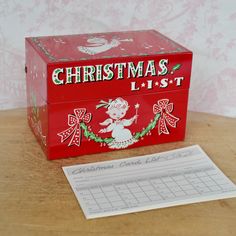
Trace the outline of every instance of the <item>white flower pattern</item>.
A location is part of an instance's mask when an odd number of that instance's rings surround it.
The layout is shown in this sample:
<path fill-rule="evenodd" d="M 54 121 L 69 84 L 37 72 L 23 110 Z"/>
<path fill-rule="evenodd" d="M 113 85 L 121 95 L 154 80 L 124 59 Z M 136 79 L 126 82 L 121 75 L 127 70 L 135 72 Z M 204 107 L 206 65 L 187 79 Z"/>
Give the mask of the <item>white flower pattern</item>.
<path fill-rule="evenodd" d="M 1 78 L 0 85 L 0 109 L 26 106 L 24 71 L 24 46 L 23 39 L 26 35 L 61 34 L 73 34 L 87 32 L 99 32 L 121 30 L 131 28 L 154 28 L 158 30 L 194 51 L 194 57 L 189 109 L 197 111 L 201 111 L 236 117 L 235 95 L 236 87 L 236 64 L 236 42 L 234 30 L 236 22 L 235 0 L 222 1 L 218 0 L 199 0 L 179 1 L 169 0 L 157 5 L 155 0 L 139 1 L 127 1 L 124 8 L 123 1 L 104 1 L 105 7 L 100 7 L 101 1 L 95 1 L 89 8 L 86 1 L 71 1 L 68 5 L 68 0 L 56 1 L 37 0 L 27 1 L 10 1 L 1 1 L 0 6 L 1 11 L 0 18 L 1 25 L 0 32 L 0 48 L 1 52 L 0 65 Z M 92 20 L 94 15 L 96 15 L 96 21 Z M 37 5 L 37 11 L 34 10 Z M 11 73 L 8 72 L 11 67 Z"/>

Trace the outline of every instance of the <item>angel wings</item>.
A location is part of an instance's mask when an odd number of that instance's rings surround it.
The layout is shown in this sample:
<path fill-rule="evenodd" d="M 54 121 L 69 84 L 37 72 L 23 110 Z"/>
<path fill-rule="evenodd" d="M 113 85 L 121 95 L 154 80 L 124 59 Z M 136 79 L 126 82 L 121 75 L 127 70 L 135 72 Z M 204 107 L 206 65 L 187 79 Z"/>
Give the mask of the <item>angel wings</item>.
<path fill-rule="evenodd" d="M 85 46 L 78 46 L 78 50 L 81 52 L 91 55 L 93 55 L 104 52 L 111 49 L 111 48 L 118 47 L 121 43 L 122 42 L 131 42 L 134 40 L 132 39 L 122 39 L 124 40 L 114 38 L 109 42 L 108 40 L 102 37 L 95 37 L 93 38 L 89 38 L 87 41 L 88 44 Z"/>

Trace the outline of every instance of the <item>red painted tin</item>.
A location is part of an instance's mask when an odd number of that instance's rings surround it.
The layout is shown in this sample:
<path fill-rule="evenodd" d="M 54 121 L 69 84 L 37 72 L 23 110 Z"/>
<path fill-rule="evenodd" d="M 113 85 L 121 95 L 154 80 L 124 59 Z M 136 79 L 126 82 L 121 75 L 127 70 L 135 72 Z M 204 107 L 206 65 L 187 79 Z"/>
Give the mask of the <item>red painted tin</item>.
<path fill-rule="evenodd" d="M 29 124 L 48 158 L 54 159 L 135 147 L 175 141 L 183 140 L 185 135 L 186 118 L 192 59 L 192 52 L 154 30 L 147 30 L 143 31 L 134 31 L 58 36 L 36 37 L 26 38 L 26 69 L 28 116 Z"/>

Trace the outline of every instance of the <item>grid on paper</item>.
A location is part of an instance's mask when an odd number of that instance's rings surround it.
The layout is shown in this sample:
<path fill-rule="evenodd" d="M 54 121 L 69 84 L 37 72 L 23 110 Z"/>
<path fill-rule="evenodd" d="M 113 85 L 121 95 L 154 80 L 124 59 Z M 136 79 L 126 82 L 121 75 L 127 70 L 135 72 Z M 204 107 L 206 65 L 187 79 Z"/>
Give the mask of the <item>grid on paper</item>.
<path fill-rule="evenodd" d="M 91 186 L 84 188 L 77 187 L 77 192 L 80 196 L 87 207 L 90 214 L 114 211 L 144 206 L 178 200 L 182 198 L 185 199 L 189 199 L 201 196 L 208 196 L 212 194 L 220 193 L 224 192 L 235 191 L 235 187 L 233 183 L 229 182 L 222 173 L 212 168 L 205 168 L 207 169 L 195 170 L 177 174 L 160 176 L 158 175 L 150 177 L 144 177 L 133 180 L 128 178 L 127 181 L 120 181 L 112 183 Z"/>

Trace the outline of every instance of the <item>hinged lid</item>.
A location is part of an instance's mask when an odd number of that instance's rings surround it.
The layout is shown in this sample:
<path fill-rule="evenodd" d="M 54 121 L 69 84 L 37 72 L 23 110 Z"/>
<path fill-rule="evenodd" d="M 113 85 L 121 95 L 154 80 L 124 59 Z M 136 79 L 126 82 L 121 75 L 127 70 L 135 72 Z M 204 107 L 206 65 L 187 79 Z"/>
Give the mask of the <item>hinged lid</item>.
<path fill-rule="evenodd" d="M 59 36 L 33 37 L 25 39 L 35 48 L 47 65 L 47 97 L 44 98 L 50 103 L 66 102 L 114 96 L 151 93 L 180 89 L 187 89 L 189 85 L 191 66 L 192 53 L 188 50 L 154 30 L 148 30 L 144 31 L 137 31 L 117 32 L 90 34 Z"/>

